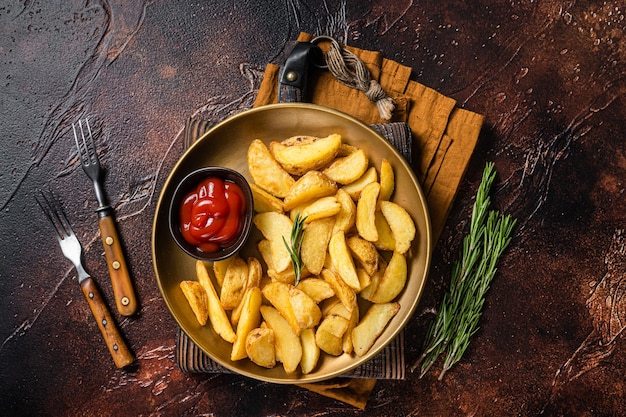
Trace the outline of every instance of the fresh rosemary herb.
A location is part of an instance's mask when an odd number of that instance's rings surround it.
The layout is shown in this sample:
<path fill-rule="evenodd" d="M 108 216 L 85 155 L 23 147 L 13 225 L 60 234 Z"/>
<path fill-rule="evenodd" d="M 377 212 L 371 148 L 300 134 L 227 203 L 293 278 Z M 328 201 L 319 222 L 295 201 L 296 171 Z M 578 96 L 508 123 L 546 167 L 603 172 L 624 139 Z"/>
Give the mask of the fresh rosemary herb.
<path fill-rule="evenodd" d="M 290 237 L 290 243 L 287 242 L 283 235 L 283 241 L 289 252 L 295 275 L 295 285 L 298 285 L 302 273 L 303 265 L 304 267 L 301 257 L 301 249 L 304 232 L 304 227 L 306 216 L 301 218 L 300 213 L 297 213 L 294 219 Z"/>
<path fill-rule="evenodd" d="M 487 163 L 485 167 L 472 212 L 469 232 L 464 238 L 460 259 L 453 265 L 449 290 L 444 294 L 440 308 L 427 332 L 422 355 L 411 368 L 412 372 L 420 366 L 420 378 L 424 376 L 441 355 L 446 353 L 439 379 L 441 380 L 449 369 L 460 360 L 469 345 L 471 337 L 477 332 L 485 297 L 497 269 L 497 262 L 511 240 L 511 234 L 516 222 L 512 217 L 489 209 L 491 202 L 489 192 L 496 175 L 494 163 Z"/>

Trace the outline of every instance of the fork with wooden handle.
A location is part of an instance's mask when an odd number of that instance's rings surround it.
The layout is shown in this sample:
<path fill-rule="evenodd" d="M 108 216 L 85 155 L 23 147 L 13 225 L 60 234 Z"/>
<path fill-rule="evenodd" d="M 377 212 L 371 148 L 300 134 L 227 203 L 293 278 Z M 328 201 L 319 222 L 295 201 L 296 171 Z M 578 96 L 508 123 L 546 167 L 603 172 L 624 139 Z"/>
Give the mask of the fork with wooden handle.
<path fill-rule="evenodd" d="M 99 226 L 116 305 L 120 314 L 124 316 L 131 316 L 137 311 L 137 301 L 114 220 L 113 215 L 113 210 L 107 203 L 101 181 L 102 171 L 92 133 L 87 118 L 84 123 L 79 120 L 78 125 L 72 124 L 75 139 L 83 169 L 88 176 L 92 180 L 98 204 L 97 210 Z M 80 131 L 80 141 L 78 133 Z"/>
<path fill-rule="evenodd" d="M 51 194 L 47 195 L 42 192 L 35 199 L 55 230 L 57 239 L 65 257 L 73 263 L 77 271 L 80 286 L 116 366 L 122 368 L 134 362 L 134 356 L 128 348 L 109 311 L 93 279 L 86 271 L 83 265 L 83 249 L 59 203 Z"/>

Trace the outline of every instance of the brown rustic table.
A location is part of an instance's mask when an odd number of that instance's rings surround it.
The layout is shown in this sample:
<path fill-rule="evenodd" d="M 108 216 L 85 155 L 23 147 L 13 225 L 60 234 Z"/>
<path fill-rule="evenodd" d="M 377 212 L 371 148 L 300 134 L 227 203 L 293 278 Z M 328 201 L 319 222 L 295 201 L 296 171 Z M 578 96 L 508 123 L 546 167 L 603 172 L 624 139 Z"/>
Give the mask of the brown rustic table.
<path fill-rule="evenodd" d="M 626 414 L 626 236 L 625 227 L 626 12 L 621 2 L 539 0 L 525 2 L 380 0 L 356 2 L 297 1 L 239 1 L 187 2 L 114 0 L 110 2 L 57 1 L 0 3 L 0 149 L 0 298 L 0 414 L 4 416 L 257 416 L 344 415 L 616 416 Z M 364 411 L 295 386 L 270 384 L 232 375 L 187 374 L 177 368 L 174 354 L 176 327 L 157 288 L 149 250 L 154 207 L 165 178 L 183 151 L 181 132 L 187 117 L 195 114 L 216 121 L 251 107 L 267 62 L 281 63 L 300 31 L 332 35 L 349 45 L 383 52 L 384 56 L 413 68 L 413 79 L 455 99 L 458 106 L 486 115 L 480 139 L 436 250 L 425 292 L 406 332 L 407 365 L 418 358 L 425 331 L 449 282 L 450 266 L 458 253 L 484 163 L 494 161 L 499 174 L 494 193 L 495 206 L 519 219 L 513 241 L 502 262 L 487 298 L 480 327 L 462 361 L 440 381 L 434 371 L 421 378 L 409 371 L 404 381 L 378 381 Z M 60 252 L 33 198 L 36 188 L 49 188 L 62 199 L 106 300 L 113 300 L 95 218 L 91 185 L 78 165 L 70 124 L 85 114 L 93 115 L 97 131 L 106 137 L 100 158 L 108 169 L 105 185 L 118 219 L 140 305 L 139 315 L 117 320 L 138 362 L 129 370 L 115 370 L 75 279 L 76 274 Z"/>

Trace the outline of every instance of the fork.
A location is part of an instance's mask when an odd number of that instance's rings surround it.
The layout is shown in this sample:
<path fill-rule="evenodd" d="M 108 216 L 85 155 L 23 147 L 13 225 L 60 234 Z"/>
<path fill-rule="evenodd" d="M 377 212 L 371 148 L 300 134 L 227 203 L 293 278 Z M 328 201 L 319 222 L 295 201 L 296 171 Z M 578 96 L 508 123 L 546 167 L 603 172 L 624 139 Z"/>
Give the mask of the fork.
<path fill-rule="evenodd" d="M 38 204 L 55 230 L 57 239 L 65 257 L 73 263 L 77 271 L 79 283 L 115 364 L 119 369 L 131 364 L 134 360 L 133 355 L 125 343 L 93 279 L 86 271 L 83 264 L 83 249 L 57 199 L 50 193 L 46 194 L 42 191 L 35 198 Z"/>
<path fill-rule="evenodd" d="M 113 217 L 113 210 L 106 201 L 105 194 L 101 183 L 103 171 L 101 167 L 92 133 L 87 118 L 84 123 L 79 120 L 78 125 L 72 124 L 74 136 L 83 169 L 88 177 L 92 180 L 98 204 L 97 212 L 99 228 L 118 312 L 124 316 L 131 316 L 137 311 L 137 302 L 122 248 Z"/>

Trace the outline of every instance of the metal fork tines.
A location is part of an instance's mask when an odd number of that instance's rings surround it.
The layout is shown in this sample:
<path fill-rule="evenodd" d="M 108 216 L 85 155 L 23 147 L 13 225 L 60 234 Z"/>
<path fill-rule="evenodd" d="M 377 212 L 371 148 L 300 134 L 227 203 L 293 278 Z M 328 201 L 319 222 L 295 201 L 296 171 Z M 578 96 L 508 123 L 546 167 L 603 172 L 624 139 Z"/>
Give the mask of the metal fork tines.
<path fill-rule="evenodd" d="M 84 122 L 79 120 L 77 124 L 72 124 L 74 136 L 83 169 L 88 176 L 92 180 L 98 204 L 97 212 L 100 231 L 114 294 L 117 308 L 120 314 L 127 316 L 133 315 L 137 308 L 137 302 L 115 223 L 113 217 L 113 211 L 106 200 L 104 190 L 101 182 L 103 170 L 100 164 L 94 139 L 88 120 L 85 118 Z"/>
<path fill-rule="evenodd" d="M 50 193 L 41 192 L 35 197 L 38 204 L 55 230 L 57 239 L 65 257 L 73 263 L 78 273 L 78 281 L 112 357 L 117 367 L 121 368 L 128 365 L 134 361 L 134 357 L 126 345 L 93 279 L 86 271 L 83 264 L 83 248 L 72 229 L 71 225 L 58 200 Z"/>

